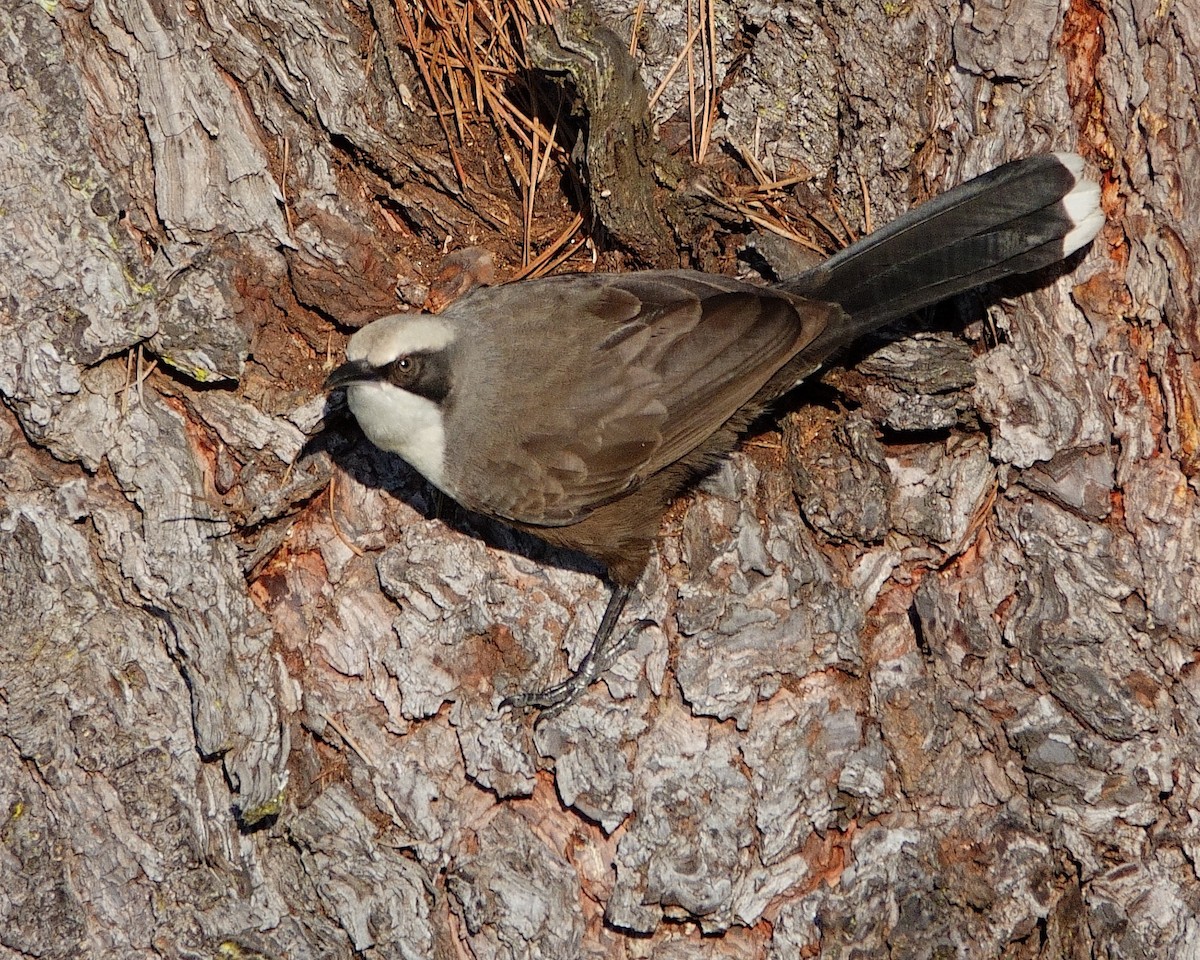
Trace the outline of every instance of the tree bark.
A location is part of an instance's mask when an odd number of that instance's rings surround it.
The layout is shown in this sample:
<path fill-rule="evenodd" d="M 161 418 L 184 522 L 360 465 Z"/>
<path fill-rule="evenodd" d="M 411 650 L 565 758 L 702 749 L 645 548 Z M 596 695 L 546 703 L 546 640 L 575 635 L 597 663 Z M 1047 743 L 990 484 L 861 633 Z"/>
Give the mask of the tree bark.
<path fill-rule="evenodd" d="M 0 951 L 11 957 L 423 957 L 1192 956 L 1200 940 L 1200 535 L 1199 151 L 1200 4 L 1113 2 L 718 3 L 711 36 L 719 95 L 712 151 L 701 169 L 682 162 L 689 68 L 680 69 L 651 107 L 660 132 L 655 189 L 685 259 L 712 266 L 743 239 L 703 200 L 742 154 L 814 199 L 831 192 L 850 223 L 879 222 L 1007 158 L 1077 148 L 1102 180 L 1107 227 L 1066 269 L 940 311 L 934 330 L 863 347 L 852 366 L 798 392 L 794 408 L 673 513 L 631 614 L 651 622 L 582 703 L 543 724 L 498 709 L 502 696 L 558 680 L 587 645 L 604 601 L 599 581 L 548 550 L 438 502 L 420 479 L 327 412 L 320 386 L 349 328 L 426 299 L 442 250 L 480 242 L 513 268 L 521 211 L 467 190 L 454 167 L 465 156 L 478 183 L 503 179 L 502 146 L 458 143 L 453 158 L 393 5 L 372 1 L 15 0 L 0 11 L 0 726 Z M 649 0 L 637 34 L 641 81 L 658 89 L 692 28 L 680 0 Z M 635 2 L 604 0 L 600 19 L 628 39 Z M 662 255 L 658 235 L 624 243 L 634 262 Z"/>

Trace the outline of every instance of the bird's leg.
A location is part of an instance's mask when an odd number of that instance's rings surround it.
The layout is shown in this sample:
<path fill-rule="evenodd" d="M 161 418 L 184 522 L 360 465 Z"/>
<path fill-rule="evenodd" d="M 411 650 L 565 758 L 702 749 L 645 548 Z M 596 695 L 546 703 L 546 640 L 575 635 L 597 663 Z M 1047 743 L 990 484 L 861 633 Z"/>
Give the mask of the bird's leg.
<path fill-rule="evenodd" d="M 613 641 L 614 628 L 630 596 L 632 587 L 618 584 L 613 586 L 602 620 L 588 651 L 573 674 L 561 683 L 540 691 L 510 696 L 500 706 L 539 710 L 544 716 L 552 716 L 576 701 L 582 694 L 607 668 L 623 646 L 626 639 L 633 631 Z"/>

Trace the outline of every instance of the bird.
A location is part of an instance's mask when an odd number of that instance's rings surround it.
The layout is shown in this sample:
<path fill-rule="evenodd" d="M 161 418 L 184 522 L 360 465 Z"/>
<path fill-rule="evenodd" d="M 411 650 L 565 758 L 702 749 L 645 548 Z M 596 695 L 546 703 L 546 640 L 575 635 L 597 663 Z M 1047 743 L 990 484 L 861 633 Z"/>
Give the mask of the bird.
<path fill-rule="evenodd" d="M 622 644 L 614 628 L 647 566 L 666 508 L 731 452 L 752 421 L 859 338 L 899 318 L 996 280 L 1045 268 L 1090 243 L 1104 223 L 1099 188 L 1076 153 L 1047 153 L 1009 162 L 941 194 L 799 275 L 768 285 L 688 269 L 576 273 L 475 289 L 439 313 L 401 313 L 377 319 L 355 332 L 346 345 L 346 361 L 329 373 L 324 389 L 345 388 L 348 407 L 371 443 L 402 458 L 439 490 L 466 508 L 599 562 L 611 591 L 590 649 L 572 675 L 556 686 L 507 698 L 502 704 L 552 714 L 571 704 L 601 675 Z"/>

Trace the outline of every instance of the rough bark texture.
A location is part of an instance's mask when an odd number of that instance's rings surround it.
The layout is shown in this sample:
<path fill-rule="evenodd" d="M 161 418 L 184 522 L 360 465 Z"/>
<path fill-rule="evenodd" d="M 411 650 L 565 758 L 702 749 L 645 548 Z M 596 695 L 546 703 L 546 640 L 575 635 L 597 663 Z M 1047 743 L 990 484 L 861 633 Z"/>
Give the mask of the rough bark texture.
<path fill-rule="evenodd" d="M 344 329 L 423 297 L 443 239 L 486 238 L 497 217 L 462 193 L 389 3 L 322 0 L 8 0 L 0 9 L 0 953 L 16 957 L 852 957 L 1183 957 L 1200 955 L 1200 455 L 1199 194 L 1200 4 L 1141 0 L 717 3 L 722 115 L 713 141 L 747 148 L 780 177 L 799 170 L 831 185 L 852 217 L 865 182 L 877 221 L 1000 161 L 1041 150 L 1078 148 L 1103 175 L 1108 226 L 1074 272 L 1021 285 L 1018 299 L 962 304 L 949 332 L 887 345 L 804 399 L 781 433 L 754 444 L 675 513 L 633 614 L 653 622 L 583 703 L 540 726 L 497 709 L 503 694 L 556 680 L 590 637 L 603 600 L 595 578 L 543 563 L 550 553 L 438 505 L 417 477 L 344 431 L 304 445 L 324 413 L 319 386 Z M 649 0 L 641 33 L 641 71 L 653 89 L 688 32 L 679 0 Z M 665 124 L 687 107 L 685 70 L 653 108 Z M 596 4 L 617 35 L 628 36 L 633 2 Z"/>

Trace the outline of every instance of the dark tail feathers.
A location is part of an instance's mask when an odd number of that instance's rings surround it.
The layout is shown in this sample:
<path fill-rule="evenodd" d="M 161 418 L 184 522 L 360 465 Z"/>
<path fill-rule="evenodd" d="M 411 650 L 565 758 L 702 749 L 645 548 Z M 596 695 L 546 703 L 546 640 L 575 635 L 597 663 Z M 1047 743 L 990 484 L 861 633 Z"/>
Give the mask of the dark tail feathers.
<path fill-rule="evenodd" d="M 1061 260 L 1090 241 L 1103 224 L 1098 184 L 1083 178 L 1084 160 L 1075 154 L 1063 153 L 1036 156 L 1005 164 L 935 198 L 847 248 L 813 270 L 778 285 L 781 289 L 812 299 L 839 303 L 850 318 L 825 332 L 804 352 L 825 355 L 887 322 L 976 287 L 1007 276 L 1033 271 Z"/>

